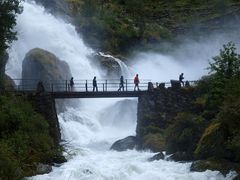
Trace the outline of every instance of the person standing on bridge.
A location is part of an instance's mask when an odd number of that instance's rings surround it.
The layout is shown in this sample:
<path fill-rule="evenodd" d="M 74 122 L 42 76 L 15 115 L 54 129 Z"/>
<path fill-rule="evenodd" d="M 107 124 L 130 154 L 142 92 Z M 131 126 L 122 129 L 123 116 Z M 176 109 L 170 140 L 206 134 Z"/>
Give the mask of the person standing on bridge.
<path fill-rule="evenodd" d="M 136 91 L 136 86 L 138 91 L 140 90 L 139 87 L 139 82 L 140 84 L 139 78 L 137 73 L 134 79 L 134 85 L 135 83 L 134 91 Z"/>
<path fill-rule="evenodd" d="M 93 83 L 93 93 L 95 90 L 95 88 L 97 93 L 98 91 L 97 83 L 96 76 L 94 76 Z"/>
<path fill-rule="evenodd" d="M 73 89 L 74 84 L 73 77 L 71 77 L 70 82 L 70 91 L 74 90 Z"/>
<path fill-rule="evenodd" d="M 118 91 L 121 91 L 122 88 L 124 92 L 124 79 L 122 75 L 120 78 L 120 82 Z"/>
<path fill-rule="evenodd" d="M 181 73 L 179 76 L 179 82 L 182 83 L 183 87 L 184 85 L 184 81 L 183 83 L 184 76 L 183 78 L 184 73 Z"/>

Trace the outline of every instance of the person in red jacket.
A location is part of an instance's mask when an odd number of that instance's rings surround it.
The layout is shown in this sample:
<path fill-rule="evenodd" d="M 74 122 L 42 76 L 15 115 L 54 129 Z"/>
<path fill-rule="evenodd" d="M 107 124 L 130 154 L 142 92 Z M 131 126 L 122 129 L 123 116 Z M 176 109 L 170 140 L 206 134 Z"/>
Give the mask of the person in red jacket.
<path fill-rule="evenodd" d="M 136 86 L 138 91 L 141 89 L 139 89 L 139 85 L 140 81 L 139 80 L 138 75 L 137 73 L 134 79 L 134 85 L 135 83 L 134 91 L 136 91 Z"/>

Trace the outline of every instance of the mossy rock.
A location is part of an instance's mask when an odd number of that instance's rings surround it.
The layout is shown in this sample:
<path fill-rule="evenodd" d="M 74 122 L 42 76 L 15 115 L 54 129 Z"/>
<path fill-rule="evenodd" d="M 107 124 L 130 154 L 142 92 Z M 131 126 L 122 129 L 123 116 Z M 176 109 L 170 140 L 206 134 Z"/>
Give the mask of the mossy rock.
<path fill-rule="evenodd" d="M 225 156 L 226 156 L 225 145 L 226 140 L 225 137 L 225 133 L 221 125 L 221 123 L 217 122 L 218 123 L 213 123 L 208 126 L 205 130 L 200 140 L 194 153 L 196 153 L 195 154 L 197 158 L 201 158 L 216 157 L 221 158 Z"/>
<path fill-rule="evenodd" d="M 155 134 L 148 134 L 143 137 L 143 149 L 149 149 L 153 151 L 154 152 L 158 152 L 165 151 L 166 149 L 165 143 L 165 139 L 163 135 L 159 133 Z"/>
<path fill-rule="evenodd" d="M 239 175 L 240 171 L 240 164 L 238 163 L 233 163 L 229 161 L 222 159 L 217 159 L 212 158 L 205 160 L 201 160 L 193 162 L 190 169 L 192 171 L 202 172 L 208 170 L 216 171 L 220 171 L 223 175 L 225 175 L 229 173 L 229 171 L 236 171 Z"/>
<path fill-rule="evenodd" d="M 174 119 L 173 123 L 166 129 L 166 136 L 167 154 L 170 154 L 178 152 L 184 152 L 193 154 L 194 151 L 201 136 L 205 126 L 205 122 L 203 118 L 189 113 L 179 113 Z"/>

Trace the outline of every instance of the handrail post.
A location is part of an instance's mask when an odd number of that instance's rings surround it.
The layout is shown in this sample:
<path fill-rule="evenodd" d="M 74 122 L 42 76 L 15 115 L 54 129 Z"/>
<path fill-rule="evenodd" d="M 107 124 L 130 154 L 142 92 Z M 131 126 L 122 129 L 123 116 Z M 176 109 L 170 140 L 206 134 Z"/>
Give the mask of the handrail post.
<path fill-rule="evenodd" d="M 126 81 L 126 91 L 128 91 L 127 88 L 127 78 Z"/>
<path fill-rule="evenodd" d="M 88 90 L 88 84 L 87 79 L 85 85 L 86 93 Z"/>
<path fill-rule="evenodd" d="M 66 91 L 68 91 L 67 86 L 67 81 L 66 79 L 65 84 Z"/>
<path fill-rule="evenodd" d="M 105 90 L 107 91 L 107 79 L 106 82 L 106 88 L 105 86 L 106 89 Z"/>
<path fill-rule="evenodd" d="M 104 91 L 104 86 L 105 84 L 103 82 L 103 93 Z"/>

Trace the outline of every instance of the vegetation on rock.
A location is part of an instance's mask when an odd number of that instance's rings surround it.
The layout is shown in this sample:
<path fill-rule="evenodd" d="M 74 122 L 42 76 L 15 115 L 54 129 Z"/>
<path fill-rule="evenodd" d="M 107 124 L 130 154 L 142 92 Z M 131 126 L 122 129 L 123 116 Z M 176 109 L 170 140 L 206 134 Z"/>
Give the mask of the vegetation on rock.
<path fill-rule="evenodd" d="M 48 164 L 54 162 L 53 159 L 61 154 L 61 149 L 55 145 L 53 140 L 49 133 L 49 126 L 47 122 L 40 114 L 36 113 L 26 97 L 19 97 L 12 95 L 6 95 L 4 96 L 0 96 L 1 109 L 0 110 L 0 175 L 0 179 L 20 179 L 26 176 L 30 176 L 36 174 L 37 166 L 39 163 Z"/>
<path fill-rule="evenodd" d="M 189 156 L 193 155 L 193 151 L 195 150 L 197 142 L 199 141 L 200 136 L 202 133 L 204 129 L 205 125 L 205 121 L 201 116 L 197 116 L 193 114 L 187 113 L 179 113 L 175 118 L 173 122 L 175 122 L 166 129 L 167 152 L 171 154 L 171 153 L 180 152 L 185 152 L 189 154 Z"/>
<path fill-rule="evenodd" d="M 174 1 L 162 0 L 157 1 L 155 0 L 92 0 L 67 0 L 70 5 L 77 29 L 83 34 L 86 42 L 97 49 L 105 51 L 109 51 L 116 54 L 121 53 L 131 52 L 133 47 L 156 48 L 155 45 L 167 40 L 170 41 L 179 34 L 183 34 L 196 24 L 204 29 L 217 29 L 217 26 L 221 27 L 221 23 L 219 23 L 219 18 L 231 14 L 238 13 L 239 4 L 237 0 L 214 0 L 202 1 L 178 0 Z M 217 19 L 218 23 L 211 23 L 215 25 L 210 25 L 209 21 L 213 21 Z M 156 44 L 153 46 L 150 44 Z"/>
<path fill-rule="evenodd" d="M 214 57 L 210 64 L 209 70 L 211 74 L 200 79 L 195 87 L 191 89 L 182 89 L 175 92 L 168 90 L 155 91 L 154 98 L 148 98 L 140 99 L 139 111 L 143 109 L 143 116 L 140 116 L 138 120 L 137 135 L 141 145 L 149 142 L 153 142 L 148 148 L 155 151 L 154 146 L 158 146 L 159 143 L 165 142 L 165 145 L 167 154 L 173 154 L 173 159 L 180 161 L 183 160 L 190 160 L 201 159 L 200 163 L 195 163 L 192 169 L 201 171 L 204 169 L 219 170 L 224 173 L 230 170 L 234 169 L 239 172 L 240 156 L 240 79 L 240 56 L 236 52 L 235 44 L 231 42 L 223 46 L 218 56 Z M 159 133 L 166 139 L 158 139 L 156 143 L 152 134 Z M 185 96 L 187 93 L 192 99 Z M 150 137 L 151 141 L 147 137 Z"/>

